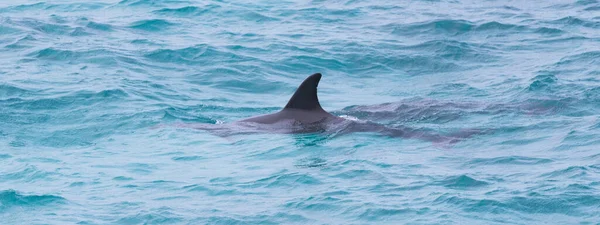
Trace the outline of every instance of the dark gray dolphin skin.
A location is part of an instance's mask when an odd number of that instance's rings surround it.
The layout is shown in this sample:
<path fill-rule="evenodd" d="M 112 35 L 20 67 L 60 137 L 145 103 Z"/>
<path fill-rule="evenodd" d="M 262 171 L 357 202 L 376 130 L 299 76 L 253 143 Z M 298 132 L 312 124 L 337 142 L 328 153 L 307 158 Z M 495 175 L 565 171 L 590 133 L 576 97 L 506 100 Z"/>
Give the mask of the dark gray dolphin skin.
<path fill-rule="evenodd" d="M 334 136 L 344 134 L 358 132 L 371 132 L 390 137 L 413 138 L 429 141 L 437 145 L 446 146 L 478 133 L 473 131 L 465 131 L 449 135 L 442 135 L 423 130 L 415 129 L 407 127 L 388 127 L 377 123 L 345 119 L 331 114 L 323 109 L 319 102 L 317 94 L 317 88 L 322 75 L 319 73 L 315 73 L 304 80 L 297 89 L 284 108 L 278 112 L 249 118 L 227 124 L 197 124 L 193 125 L 187 124 L 180 125 L 179 127 L 189 127 L 202 130 L 207 130 L 219 136 L 228 136 L 240 134 L 263 133 L 286 133 L 290 134 L 299 133 L 321 133 Z"/>

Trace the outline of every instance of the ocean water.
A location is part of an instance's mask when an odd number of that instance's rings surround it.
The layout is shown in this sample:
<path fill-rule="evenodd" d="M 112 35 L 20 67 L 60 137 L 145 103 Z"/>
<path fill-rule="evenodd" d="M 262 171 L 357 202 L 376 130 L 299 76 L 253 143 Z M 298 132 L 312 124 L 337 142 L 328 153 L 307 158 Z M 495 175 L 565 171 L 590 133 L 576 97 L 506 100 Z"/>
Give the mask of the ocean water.
<path fill-rule="evenodd" d="M 39 1 L 0 1 L 0 224 L 600 224 L 600 2 L 595 0 L 563 1 L 488 1 L 452 0 L 411 1 L 349 0 L 281 1 L 105 0 L 81 1 L 69 0 Z M 394 126 L 404 126 L 442 134 L 467 129 L 482 129 L 494 131 L 467 138 L 451 146 L 438 146 L 423 140 L 385 137 L 374 133 L 356 133 L 331 137 L 318 134 L 256 134 L 219 137 L 205 131 L 179 127 L 175 124 L 220 124 L 279 110 L 306 76 L 316 72 L 324 73 L 318 89 L 322 107 L 334 114 Z"/>

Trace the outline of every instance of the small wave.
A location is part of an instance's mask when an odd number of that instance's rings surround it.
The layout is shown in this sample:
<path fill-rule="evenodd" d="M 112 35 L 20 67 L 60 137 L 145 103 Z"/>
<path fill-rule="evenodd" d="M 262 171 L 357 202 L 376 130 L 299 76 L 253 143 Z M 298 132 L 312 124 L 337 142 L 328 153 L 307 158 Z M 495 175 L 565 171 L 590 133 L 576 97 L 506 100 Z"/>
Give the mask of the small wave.
<path fill-rule="evenodd" d="M 593 66 L 600 64 L 600 51 L 588 51 L 586 52 L 585 52 L 573 55 L 567 56 L 563 58 L 557 63 L 553 66 L 560 67 L 562 67 L 574 65 L 577 65 L 578 69 L 585 65 L 590 66 L 592 67 L 590 68 L 598 68 Z"/>
<path fill-rule="evenodd" d="M 4 35 L 20 33 L 22 32 L 22 30 L 9 26 L 0 25 L 0 35 Z"/>
<path fill-rule="evenodd" d="M 9 180 L 20 181 L 26 183 L 32 182 L 38 180 L 46 180 L 46 179 L 50 180 L 59 175 L 58 173 L 52 172 L 48 172 L 41 170 L 34 166 L 27 166 L 23 168 L 18 168 L 15 172 L 7 171 L 0 175 L 0 180 Z"/>
<path fill-rule="evenodd" d="M 434 40 L 432 41 L 427 41 L 416 45 L 410 46 L 406 48 L 420 52 L 424 52 L 432 54 L 432 56 L 441 58 L 445 59 L 461 61 L 475 61 L 488 62 L 495 61 L 499 58 L 490 53 L 494 48 L 481 45 L 475 45 L 465 42 L 456 41 L 450 40 Z"/>
<path fill-rule="evenodd" d="M 406 35 L 414 33 L 416 31 L 432 31 L 436 33 L 441 32 L 451 35 L 458 35 L 466 33 L 472 30 L 475 26 L 474 24 L 468 21 L 464 20 L 437 20 L 435 21 L 427 22 L 423 22 L 395 28 L 392 32 L 392 34 L 397 34 Z"/>
<path fill-rule="evenodd" d="M 136 39 L 129 42 L 132 44 L 145 45 L 158 46 L 162 46 L 162 44 L 159 44 L 150 40 L 146 39 Z"/>
<path fill-rule="evenodd" d="M 409 216 L 413 216 L 419 213 L 423 213 L 429 211 L 429 208 L 424 208 L 420 211 L 409 208 L 372 208 L 370 207 L 360 211 L 358 217 L 360 219 L 366 221 L 374 222 L 378 221 L 382 222 L 392 220 L 397 220 Z"/>
<path fill-rule="evenodd" d="M 0 84 L 0 101 L 3 100 L 11 98 L 18 98 L 28 96 L 33 94 L 34 92 L 29 90 L 10 85 L 6 84 Z"/>
<path fill-rule="evenodd" d="M 327 161 L 319 158 L 303 158 L 305 159 L 297 160 L 299 161 L 295 164 L 297 167 L 314 168 L 323 167 L 327 165 Z"/>
<path fill-rule="evenodd" d="M 207 45 L 199 45 L 197 46 L 180 49 L 159 49 L 146 54 L 145 57 L 153 61 L 168 63 L 183 64 L 191 65 L 195 64 L 202 65 L 210 65 L 219 62 L 231 62 L 233 61 L 238 62 L 251 60 L 249 58 Z"/>
<path fill-rule="evenodd" d="M 173 157 L 172 160 L 177 161 L 196 161 L 205 159 L 204 157 L 200 156 L 183 156 L 179 157 Z"/>
<path fill-rule="evenodd" d="M 486 199 L 475 199 L 453 196 L 449 194 L 445 194 L 437 198 L 434 202 L 438 204 L 442 203 L 457 206 L 468 212 L 489 212 L 499 214 L 504 214 L 512 212 L 510 211 L 532 214 L 561 214 L 575 216 L 581 213 L 580 209 L 584 207 L 593 207 L 600 203 L 600 199 L 595 196 L 560 195 L 558 196 L 545 196 L 534 193 L 524 196 L 519 196 L 504 200 Z"/>
<path fill-rule="evenodd" d="M 171 213 L 167 208 L 161 208 L 157 210 L 152 210 L 155 212 L 146 213 L 146 212 L 128 216 L 121 218 L 113 222 L 116 224 L 177 224 L 181 223 L 185 220 L 182 216 Z"/>
<path fill-rule="evenodd" d="M 156 32 L 159 31 L 164 31 L 169 28 L 175 24 L 170 22 L 166 20 L 158 19 L 152 19 L 150 20 L 143 20 L 137 21 L 133 23 L 129 26 L 131 28 L 140 30 Z"/>
<path fill-rule="evenodd" d="M 541 28 L 536 28 L 534 31 L 534 33 L 549 35 L 557 35 L 565 33 L 565 31 L 561 30 L 561 29 L 545 27 L 539 27 Z"/>
<path fill-rule="evenodd" d="M 372 170 L 366 170 L 362 169 L 360 170 L 356 169 L 358 170 L 352 170 L 343 172 L 339 174 L 337 174 L 331 177 L 346 179 L 352 179 L 371 180 L 379 180 L 384 179 L 384 176 Z"/>
<path fill-rule="evenodd" d="M 538 75 L 532 79 L 533 82 L 529 85 L 528 90 L 529 91 L 536 91 L 545 90 L 547 89 L 556 83 L 558 79 L 552 74 L 540 74 L 542 75 Z"/>
<path fill-rule="evenodd" d="M 51 48 L 46 48 L 44 49 L 39 51 L 35 53 L 30 55 L 34 56 L 40 59 L 59 60 L 70 60 L 80 58 L 84 53 L 76 52 L 68 50 L 59 50 Z"/>
<path fill-rule="evenodd" d="M 234 189 L 216 189 L 196 184 L 197 185 L 191 185 L 183 187 L 186 191 L 191 192 L 203 192 L 210 196 L 224 196 L 239 195 L 243 195 L 247 193 L 242 193 Z"/>
<path fill-rule="evenodd" d="M 599 144 L 600 144 L 600 140 L 598 139 L 592 134 L 576 130 L 570 131 L 567 135 L 562 141 L 560 145 L 554 148 L 556 150 L 571 150 L 571 149 L 583 146 L 593 146 Z"/>
<path fill-rule="evenodd" d="M 193 114 L 187 110 L 182 109 L 178 108 L 169 107 L 169 108 L 162 110 L 163 112 L 162 120 L 179 120 L 187 122 L 203 123 L 208 124 L 214 124 L 217 122 L 212 118 L 208 117 L 200 116 Z"/>
<path fill-rule="evenodd" d="M 390 24 L 383 26 L 383 30 L 391 30 L 391 34 L 406 36 L 411 36 L 416 32 L 423 34 L 444 35 L 448 35 L 455 36 L 472 34 L 472 35 L 490 33 L 490 32 L 497 33 L 523 33 L 528 32 L 549 35 L 562 34 L 566 32 L 558 28 L 546 27 L 540 27 L 520 25 L 505 23 L 494 21 L 486 22 L 479 24 L 465 20 L 436 20 L 405 25 L 395 24 Z"/>
<path fill-rule="evenodd" d="M 118 3 L 118 5 L 137 6 L 165 6 L 179 4 L 192 4 L 192 2 L 185 0 L 123 0 Z"/>
<path fill-rule="evenodd" d="M 24 27 L 28 29 L 32 29 L 39 32 L 43 34 L 52 35 L 68 35 L 74 28 L 71 27 L 67 25 L 64 25 L 49 23 L 43 21 L 32 19 L 24 19 L 20 20 L 16 20 L 11 22 L 11 24 L 18 25 L 16 26 Z"/>
<path fill-rule="evenodd" d="M 289 174 L 284 174 L 276 175 L 261 179 L 255 181 L 247 184 L 242 185 L 242 186 L 250 188 L 262 187 L 271 188 L 294 187 L 304 186 L 309 185 L 316 185 L 321 184 L 320 180 L 309 175 L 294 173 Z"/>
<path fill-rule="evenodd" d="M 94 22 L 88 22 L 86 26 L 88 28 L 96 30 L 105 31 L 111 31 L 113 29 L 112 26 L 113 25 L 100 23 Z"/>
<path fill-rule="evenodd" d="M 599 28 L 600 26 L 600 22 L 596 22 L 588 21 L 572 16 L 567 16 L 569 17 L 564 17 L 560 19 L 552 21 L 549 23 L 556 24 L 570 26 L 578 26 L 590 28 Z"/>
<path fill-rule="evenodd" d="M 477 180 L 469 176 L 465 175 L 461 175 L 459 176 L 455 176 L 447 178 L 445 180 L 437 182 L 437 184 L 449 188 L 461 189 L 479 187 L 489 185 L 489 183 L 484 181 Z"/>
<path fill-rule="evenodd" d="M 266 16 L 266 15 L 256 12 L 252 11 L 248 11 L 250 12 L 247 12 L 240 14 L 241 19 L 246 21 L 263 22 L 272 22 L 279 21 L 281 20 L 275 17 Z M 232 13 L 228 13 L 231 14 L 239 14 L 236 12 Z"/>
<path fill-rule="evenodd" d="M 0 211 L 12 208 L 30 207 L 34 207 L 54 205 L 59 205 L 64 204 L 67 202 L 65 198 L 55 195 L 30 195 L 22 194 L 14 190 L 5 190 L 0 192 Z"/>
<path fill-rule="evenodd" d="M 591 6 L 584 9 L 586 11 L 600 11 L 600 6 Z"/>
<path fill-rule="evenodd" d="M 522 197 L 514 197 L 506 202 L 507 207 L 520 212 L 542 214 L 562 214 L 575 216 L 582 215 L 582 208 L 588 207 L 595 208 L 600 204 L 600 198 L 592 195 L 560 195 L 556 196 L 542 195 L 532 193 L 531 195 Z"/>
<path fill-rule="evenodd" d="M 289 202 L 284 205 L 287 208 L 303 210 L 312 211 L 326 211 L 330 212 L 338 210 L 340 210 L 341 207 L 335 202 L 328 201 L 328 203 L 327 200 L 318 201 L 311 197 L 311 198 L 302 200 L 297 202 Z"/>
<path fill-rule="evenodd" d="M 20 12 L 32 10 L 36 10 L 45 9 L 47 6 L 47 4 L 43 2 L 37 2 L 39 3 L 29 4 L 24 4 L 15 6 L 11 6 L 6 8 L 0 8 L 0 12 Z"/>
<path fill-rule="evenodd" d="M 40 60 L 46 60 L 67 63 L 87 63 L 104 66 L 121 66 L 120 63 L 139 66 L 144 64 L 133 58 L 124 56 L 120 53 L 106 49 L 93 49 L 80 51 L 63 49 L 49 48 L 45 48 L 28 54 L 29 57 Z M 86 69 L 84 65 L 83 69 Z"/>
<path fill-rule="evenodd" d="M 473 167 L 474 166 L 479 166 L 502 165 L 531 165 L 544 164 L 553 162 L 553 160 L 541 158 L 526 157 L 520 156 L 504 156 L 506 157 L 483 158 L 479 158 L 471 160 L 467 163 L 465 163 L 465 166 Z"/>
<path fill-rule="evenodd" d="M 579 42 L 588 40 L 590 39 L 582 36 L 576 36 L 562 37 L 563 36 L 556 38 L 548 38 L 537 40 L 536 43 L 545 44 L 552 44 L 557 43 L 555 44 L 562 43 L 566 43 Z"/>
<path fill-rule="evenodd" d="M 47 60 L 57 61 L 76 62 L 94 62 L 99 63 L 102 57 L 109 59 L 114 58 L 114 55 L 117 53 L 106 50 L 91 50 L 83 51 L 63 50 L 52 48 L 46 48 L 32 53 L 28 55 L 38 59 Z"/>
<path fill-rule="evenodd" d="M 120 176 L 116 176 L 118 177 L 114 177 L 113 180 L 118 181 L 129 181 L 134 180 L 134 179 L 130 177 Z"/>
<path fill-rule="evenodd" d="M 54 10 L 64 12 L 76 12 L 80 11 L 99 10 L 109 5 L 105 3 L 92 2 L 88 2 L 90 3 L 80 3 L 58 4 L 53 4 L 49 5 L 44 9 L 47 10 Z"/>
<path fill-rule="evenodd" d="M 585 99 L 591 102 L 596 103 L 600 103 L 600 87 L 592 87 L 594 88 L 589 88 L 584 91 L 584 93 Z M 2 96 L 1 93 L 0 96 Z"/>
<path fill-rule="evenodd" d="M 313 224 L 317 222 L 307 218 L 301 215 L 279 212 L 272 214 L 261 214 L 249 216 L 243 216 L 239 215 L 231 216 L 214 216 L 197 218 L 191 221 L 190 224 L 233 224 L 237 225 L 248 224 L 306 224 Z"/>
<path fill-rule="evenodd" d="M 509 206 L 501 201 L 490 199 L 475 199 L 467 198 L 456 196 L 449 194 L 443 194 L 435 199 L 433 202 L 435 204 L 446 204 L 451 205 L 455 207 L 457 206 L 462 209 L 469 212 L 479 212 L 502 213 L 507 213 L 509 210 Z"/>
<path fill-rule="evenodd" d="M 74 29 L 70 34 L 72 36 L 87 36 L 92 34 L 90 33 L 88 33 L 85 29 L 81 27 L 78 27 Z"/>
<path fill-rule="evenodd" d="M 59 97 L 51 98 L 40 99 L 24 100 L 16 102 L 10 105 L 11 107 L 20 109 L 39 110 L 46 110 L 66 108 L 66 107 L 79 104 L 82 102 L 86 102 L 86 104 L 92 104 L 109 100 L 113 100 L 120 99 L 124 98 L 128 96 L 127 92 L 121 89 L 107 89 L 109 90 L 98 91 L 100 92 L 84 91 L 80 91 L 67 94 Z"/>
<path fill-rule="evenodd" d="M 481 24 L 476 26 L 474 30 L 477 31 L 481 31 L 500 30 L 506 30 L 504 31 L 513 30 L 524 30 L 525 26 L 521 26 L 512 24 L 507 24 L 494 21 L 490 22 L 489 22 Z"/>
<path fill-rule="evenodd" d="M 31 4 L 24 4 L 15 6 L 11 6 L 6 8 L 0 8 L 0 12 L 24 12 L 38 10 L 53 10 L 63 12 L 73 12 L 93 10 L 97 10 L 105 7 L 109 4 L 103 3 L 94 2 L 86 3 L 78 3 L 58 4 L 54 4 L 43 2 Z"/>
<path fill-rule="evenodd" d="M 221 6 L 217 5 L 211 5 L 213 4 L 201 7 L 191 6 L 187 6 L 179 8 L 166 8 L 158 10 L 153 11 L 153 13 L 165 15 L 178 16 L 196 16 L 210 13 L 215 9 L 221 8 Z"/>
<path fill-rule="evenodd" d="M 446 96 L 450 95 L 453 93 L 461 93 L 462 95 L 478 97 L 476 96 L 486 96 L 487 94 L 485 91 L 471 86 L 465 83 L 448 83 L 444 84 L 436 85 L 436 90 L 433 91 L 428 94 L 430 96 L 437 96 L 435 95 Z"/>
<path fill-rule="evenodd" d="M 552 172 L 543 174 L 542 177 L 555 178 L 562 177 L 569 178 L 573 178 L 584 177 L 588 175 L 589 171 L 588 167 L 582 166 L 570 166 L 569 168 L 554 171 Z"/>

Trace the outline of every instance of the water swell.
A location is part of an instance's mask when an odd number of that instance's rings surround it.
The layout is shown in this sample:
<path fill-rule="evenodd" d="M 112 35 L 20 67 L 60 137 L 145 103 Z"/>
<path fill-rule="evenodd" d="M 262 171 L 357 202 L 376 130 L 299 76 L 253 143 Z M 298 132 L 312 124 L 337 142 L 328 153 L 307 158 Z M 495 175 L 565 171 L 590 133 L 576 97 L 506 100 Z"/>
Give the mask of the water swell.
<path fill-rule="evenodd" d="M 389 24 L 382 27 L 382 30 L 387 30 L 392 34 L 404 36 L 410 35 L 412 33 L 417 32 L 421 35 L 425 34 L 429 34 L 438 36 L 443 35 L 457 36 L 485 34 L 490 36 L 494 34 L 502 33 L 502 35 L 524 33 L 530 33 L 546 35 L 558 35 L 566 32 L 558 28 L 542 26 L 536 26 L 518 25 L 493 21 L 481 23 L 476 23 L 466 20 L 438 20 L 409 24 Z"/>
<path fill-rule="evenodd" d="M 233 62 L 231 61 L 239 62 L 250 61 L 252 58 L 237 54 L 205 44 L 196 46 L 179 49 L 159 49 L 145 54 L 145 57 L 150 60 L 159 62 L 180 64 L 195 65 L 208 65 L 208 62 Z"/>
<path fill-rule="evenodd" d="M 21 208 L 26 207 L 37 208 L 51 206 L 56 206 L 63 205 L 67 203 L 66 199 L 60 196 L 54 195 L 31 195 L 23 194 L 14 190 L 4 190 L 0 192 L 0 214 L 8 211 L 14 208 Z"/>
<path fill-rule="evenodd" d="M 486 158 L 482 158 L 474 159 L 466 163 L 465 162 L 465 166 L 471 167 L 482 166 L 507 165 L 531 165 L 551 163 L 554 161 L 550 159 L 519 156 L 501 156 L 503 157 Z"/>
<path fill-rule="evenodd" d="M 218 9 L 222 7 L 214 4 L 210 4 L 205 6 L 200 7 L 192 6 L 187 6 L 179 8 L 165 8 L 158 10 L 153 11 L 153 13 L 164 15 L 178 16 L 181 17 L 195 16 L 206 15 L 211 13 L 216 9 Z"/>
<path fill-rule="evenodd" d="M 142 20 L 134 22 L 129 25 L 129 28 L 140 30 L 153 32 L 166 31 L 171 27 L 177 25 L 173 23 L 166 20 L 160 19 L 153 19 L 151 20 Z"/>
<path fill-rule="evenodd" d="M 34 183 L 39 182 L 45 180 L 54 180 L 60 178 L 61 174 L 54 172 L 49 172 L 39 169 L 34 166 L 25 166 L 22 168 L 11 169 L 14 171 L 7 171 L 4 174 L 0 175 L 0 179 L 4 181 L 20 181 L 26 183 Z M 15 195 L 14 191 L 9 191 L 7 196 L 11 196 Z"/>
<path fill-rule="evenodd" d="M 102 23 L 90 21 L 86 25 L 86 27 L 91 29 L 103 31 L 111 31 L 113 30 L 113 26 L 109 24 Z"/>

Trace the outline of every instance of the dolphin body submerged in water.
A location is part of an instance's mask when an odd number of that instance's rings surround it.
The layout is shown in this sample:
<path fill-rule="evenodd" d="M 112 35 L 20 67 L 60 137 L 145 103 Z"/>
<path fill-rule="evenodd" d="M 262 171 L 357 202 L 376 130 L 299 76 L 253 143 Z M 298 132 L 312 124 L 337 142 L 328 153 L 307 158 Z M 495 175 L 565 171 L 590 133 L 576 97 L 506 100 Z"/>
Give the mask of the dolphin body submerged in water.
<path fill-rule="evenodd" d="M 238 121 L 228 124 L 217 125 L 213 124 L 181 125 L 181 127 L 191 127 L 197 129 L 211 131 L 220 136 L 227 136 L 239 134 L 258 133 L 310 133 L 341 134 L 357 132 L 372 132 L 391 137 L 414 138 L 432 142 L 436 144 L 452 144 L 476 133 L 473 132 L 463 132 L 452 135 L 442 135 L 406 127 L 388 127 L 381 124 L 365 121 L 360 121 L 347 119 L 333 115 L 323 109 L 319 102 L 317 94 L 317 88 L 322 75 L 319 73 L 315 73 L 304 80 L 297 89 L 284 108 L 278 112 L 249 118 Z"/>

